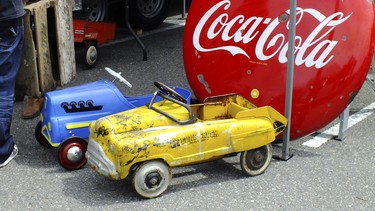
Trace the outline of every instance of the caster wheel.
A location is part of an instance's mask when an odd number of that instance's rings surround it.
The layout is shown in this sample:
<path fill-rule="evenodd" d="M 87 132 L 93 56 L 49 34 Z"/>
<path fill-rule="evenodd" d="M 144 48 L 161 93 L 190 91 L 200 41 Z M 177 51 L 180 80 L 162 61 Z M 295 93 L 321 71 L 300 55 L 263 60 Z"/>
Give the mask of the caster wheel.
<path fill-rule="evenodd" d="M 97 63 L 98 59 L 98 53 L 99 55 L 98 49 L 96 45 L 97 44 L 91 43 L 87 45 L 86 49 L 85 60 L 84 60 L 87 67 L 87 68 L 91 69 L 95 67 Z"/>

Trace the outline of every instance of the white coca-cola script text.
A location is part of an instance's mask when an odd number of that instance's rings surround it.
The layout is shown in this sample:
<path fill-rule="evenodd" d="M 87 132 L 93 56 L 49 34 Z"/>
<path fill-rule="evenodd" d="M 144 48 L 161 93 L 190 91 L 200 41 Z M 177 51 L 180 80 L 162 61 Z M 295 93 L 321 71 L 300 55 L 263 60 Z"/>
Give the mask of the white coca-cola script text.
<path fill-rule="evenodd" d="M 289 27 L 289 23 L 281 24 L 278 16 L 274 19 L 254 16 L 247 18 L 244 15 L 238 14 L 234 17 L 227 13 L 231 5 L 230 1 L 227 0 L 219 2 L 208 10 L 202 17 L 195 28 L 193 36 L 193 45 L 198 51 L 205 52 L 209 52 L 222 50 L 230 52 L 232 56 L 239 55 L 243 55 L 250 59 L 247 50 L 251 50 L 245 46 L 252 41 L 256 42 L 254 51 L 258 60 L 263 61 L 276 57 L 280 63 L 286 63 L 287 59 L 288 41 L 285 34 L 275 32 L 278 27 Z M 303 38 L 297 34 L 295 38 L 295 63 L 297 66 L 302 65 L 309 67 L 315 66 L 317 68 L 322 68 L 334 58 L 332 51 L 339 41 L 327 39 L 328 35 L 337 27 L 343 23 L 351 17 L 352 13 L 346 16 L 341 12 L 334 13 L 327 17 L 320 12 L 314 9 L 296 7 L 296 29 L 302 21 L 305 15 L 310 15 L 317 20 L 316 26 L 306 38 Z M 219 46 L 208 46 L 210 42 L 201 43 L 201 40 L 208 40 L 219 39 L 223 40 Z M 258 31 L 261 24 L 267 25 L 263 31 Z M 232 41 L 231 45 L 227 45 L 228 41 Z M 289 9 L 284 13 L 289 14 Z M 208 32 L 202 35 L 202 31 Z"/>

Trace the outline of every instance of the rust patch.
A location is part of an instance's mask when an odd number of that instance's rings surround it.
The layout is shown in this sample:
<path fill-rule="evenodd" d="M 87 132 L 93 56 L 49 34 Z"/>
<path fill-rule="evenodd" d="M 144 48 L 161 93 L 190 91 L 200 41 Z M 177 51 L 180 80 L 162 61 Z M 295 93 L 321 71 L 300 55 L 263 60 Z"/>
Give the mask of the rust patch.
<path fill-rule="evenodd" d="M 102 136 L 103 136 L 103 137 L 108 135 L 109 134 L 108 130 L 109 129 L 103 126 L 99 126 L 101 127 L 97 128 L 97 130 L 93 132 L 98 136 L 96 137 Z"/>
<path fill-rule="evenodd" d="M 180 137 L 172 137 L 171 140 L 167 140 L 165 141 L 161 140 L 154 144 L 154 146 L 159 147 L 161 147 L 169 145 L 170 148 L 176 148 L 181 147 L 187 144 L 188 145 L 196 144 L 198 141 L 198 135 L 195 133 Z M 200 138 L 201 142 L 216 138 L 220 135 L 219 134 L 217 130 L 209 130 L 211 131 L 206 131 L 200 134 Z"/>

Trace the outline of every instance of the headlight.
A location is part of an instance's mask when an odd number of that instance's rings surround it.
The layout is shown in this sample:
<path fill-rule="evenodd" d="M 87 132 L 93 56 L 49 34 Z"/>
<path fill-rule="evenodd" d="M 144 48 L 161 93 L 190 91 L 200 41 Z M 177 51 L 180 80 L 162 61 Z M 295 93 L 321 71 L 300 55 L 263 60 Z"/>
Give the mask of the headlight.
<path fill-rule="evenodd" d="M 115 147 L 114 145 L 110 143 L 108 147 L 109 147 L 109 152 L 113 154 L 115 154 L 115 150 L 116 152 Z"/>

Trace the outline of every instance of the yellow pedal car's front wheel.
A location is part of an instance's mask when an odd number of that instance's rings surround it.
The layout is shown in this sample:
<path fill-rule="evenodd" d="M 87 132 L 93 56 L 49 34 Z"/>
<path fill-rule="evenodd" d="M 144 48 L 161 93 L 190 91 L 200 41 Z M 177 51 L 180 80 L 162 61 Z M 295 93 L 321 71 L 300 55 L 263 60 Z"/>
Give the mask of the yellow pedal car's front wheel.
<path fill-rule="evenodd" d="M 270 144 L 254 149 L 242 152 L 241 151 L 240 160 L 240 164 L 243 171 L 250 176 L 256 176 L 262 174 L 268 167 L 272 159 L 272 148 L 271 144 Z"/>
<path fill-rule="evenodd" d="M 136 192 L 141 196 L 147 198 L 153 198 L 157 197 L 163 193 L 168 187 L 172 177 L 170 169 L 164 162 L 155 160 L 156 161 L 152 161 L 146 162 L 140 165 L 135 172 L 133 179 L 133 185 Z"/>

